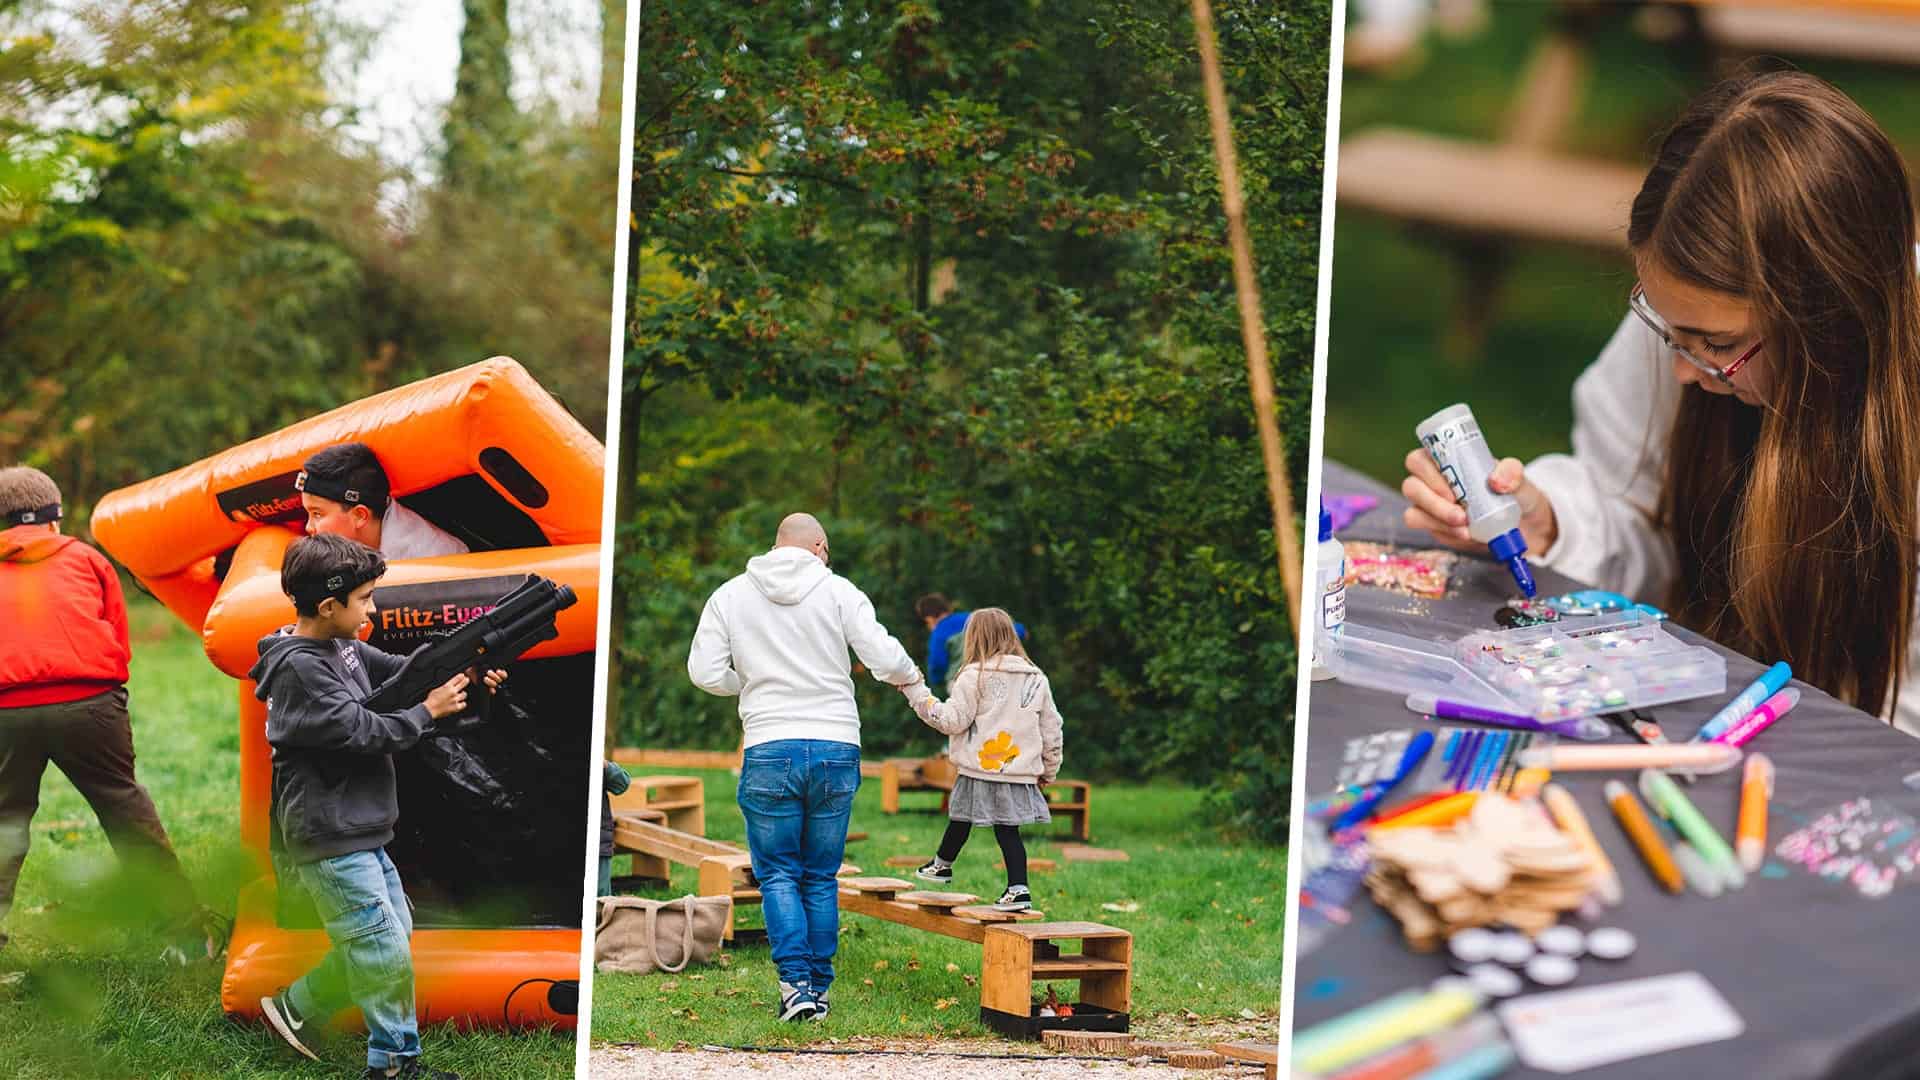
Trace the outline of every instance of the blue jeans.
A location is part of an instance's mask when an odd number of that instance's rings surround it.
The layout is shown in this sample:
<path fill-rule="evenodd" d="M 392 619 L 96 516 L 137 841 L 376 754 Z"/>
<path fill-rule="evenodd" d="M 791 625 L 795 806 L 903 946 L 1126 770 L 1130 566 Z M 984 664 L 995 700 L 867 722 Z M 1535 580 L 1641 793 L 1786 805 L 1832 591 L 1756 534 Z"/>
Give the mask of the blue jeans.
<path fill-rule="evenodd" d="M 772 955 L 781 981 L 824 995 L 834 979 L 832 960 L 837 947 L 839 918 L 837 874 L 841 865 L 853 799 L 861 781 L 859 747 L 855 744 L 818 740 L 784 739 L 758 745 L 745 750 L 737 798 L 745 818 L 754 874 L 758 881 Z"/>
<path fill-rule="evenodd" d="M 412 912 L 396 869 L 383 849 L 373 849 L 298 865 L 298 875 L 314 902 L 332 946 L 320 965 L 290 986 L 288 995 L 299 1015 L 323 1022 L 350 1004 L 360 1006 L 369 1032 L 367 1063 L 385 1070 L 420 1054 L 410 950 Z"/>

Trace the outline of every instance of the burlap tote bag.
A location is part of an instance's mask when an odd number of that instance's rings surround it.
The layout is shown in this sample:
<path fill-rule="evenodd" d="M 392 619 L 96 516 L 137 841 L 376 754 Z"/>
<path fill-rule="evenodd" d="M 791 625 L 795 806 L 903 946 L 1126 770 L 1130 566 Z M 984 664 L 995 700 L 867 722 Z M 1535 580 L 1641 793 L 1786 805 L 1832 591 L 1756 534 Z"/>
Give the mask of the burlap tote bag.
<path fill-rule="evenodd" d="M 681 972 L 690 962 L 706 963 L 720 944 L 733 902 L 730 896 L 703 897 L 690 895 L 671 901 L 622 896 L 600 897 L 595 942 L 596 969 L 603 972 L 648 974 L 657 970 L 669 973 Z"/>

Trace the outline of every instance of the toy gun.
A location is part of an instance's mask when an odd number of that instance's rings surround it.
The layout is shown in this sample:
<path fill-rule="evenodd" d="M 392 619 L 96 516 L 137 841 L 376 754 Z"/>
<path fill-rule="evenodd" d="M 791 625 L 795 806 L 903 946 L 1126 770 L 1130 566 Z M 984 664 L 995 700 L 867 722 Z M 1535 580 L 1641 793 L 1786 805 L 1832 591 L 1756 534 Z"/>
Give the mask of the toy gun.
<path fill-rule="evenodd" d="M 376 713 L 398 712 L 424 701 L 429 693 L 463 671 L 470 675 L 469 707 L 461 714 L 438 721 L 428 733 L 429 737 L 459 734 L 488 723 L 491 697 L 482 681 L 483 669 L 503 667 L 537 644 L 559 637 L 555 622 L 558 612 L 578 602 L 574 589 L 530 573 L 525 581 L 504 595 L 490 611 L 469 620 L 445 636 L 411 653 L 398 673 L 375 689 L 364 705 Z M 473 718 L 457 725 L 447 722 L 469 716 Z"/>

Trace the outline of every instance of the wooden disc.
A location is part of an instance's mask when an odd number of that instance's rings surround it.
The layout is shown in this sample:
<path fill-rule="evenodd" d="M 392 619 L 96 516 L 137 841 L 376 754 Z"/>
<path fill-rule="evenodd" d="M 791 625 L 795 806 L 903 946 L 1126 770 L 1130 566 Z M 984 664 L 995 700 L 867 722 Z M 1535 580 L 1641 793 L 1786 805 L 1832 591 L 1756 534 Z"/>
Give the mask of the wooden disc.
<path fill-rule="evenodd" d="M 1168 1064 L 1177 1068 L 1202 1069 L 1215 1069 L 1223 1067 L 1227 1062 L 1224 1056 L 1212 1050 L 1179 1049 L 1167 1052 Z"/>
<path fill-rule="evenodd" d="M 1030 858 L 1027 863 L 1027 869 L 1031 872 L 1053 872 L 1057 867 L 1055 860 L 1044 858 Z M 995 869 L 1006 870 L 1006 865 L 1003 860 L 995 864 Z M 920 865 L 916 861 L 914 865 Z"/>
<path fill-rule="evenodd" d="M 887 857 L 884 861 L 884 865 L 891 867 L 916 868 L 924 864 L 927 860 L 923 856 L 909 855 L 896 855 Z"/>
<path fill-rule="evenodd" d="M 1122 1033 L 1067 1030 L 1042 1030 L 1042 1043 L 1049 1048 L 1071 1052 L 1120 1055 L 1129 1052 L 1133 1041 L 1133 1035 Z"/>

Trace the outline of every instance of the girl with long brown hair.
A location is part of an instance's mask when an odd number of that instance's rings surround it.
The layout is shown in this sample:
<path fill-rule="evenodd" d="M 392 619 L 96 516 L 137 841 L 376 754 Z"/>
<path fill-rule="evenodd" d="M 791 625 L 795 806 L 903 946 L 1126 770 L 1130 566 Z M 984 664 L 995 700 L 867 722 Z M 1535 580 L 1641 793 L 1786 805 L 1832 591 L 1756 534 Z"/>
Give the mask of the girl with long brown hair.
<path fill-rule="evenodd" d="M 1574 386 L 1573 453 L 1502 462 L 1490 485 L 1523 506 L 1522 532 L 1539 561 L 1571 576 L 1664 604 L 1682 624 L 1764 662 L 1783 658 L 1803 680 L 1920 735 L 1920 684 L 1909 677 L 1920 541 L 1920 294 L 1916 290 L 1915 215 L 1907 170 L 1886 135 L 1861 108 L 1832 85 L 1802 72 L 1772 72 L 1731 78 L 1694 101 L 1667 135 L 1630 212 L 1628 238 L 1637 277 L 1619 330 Z M 1423 450 L 1407 455 L 1407 523 L 1469 550 L 1464 515 Z"/>

